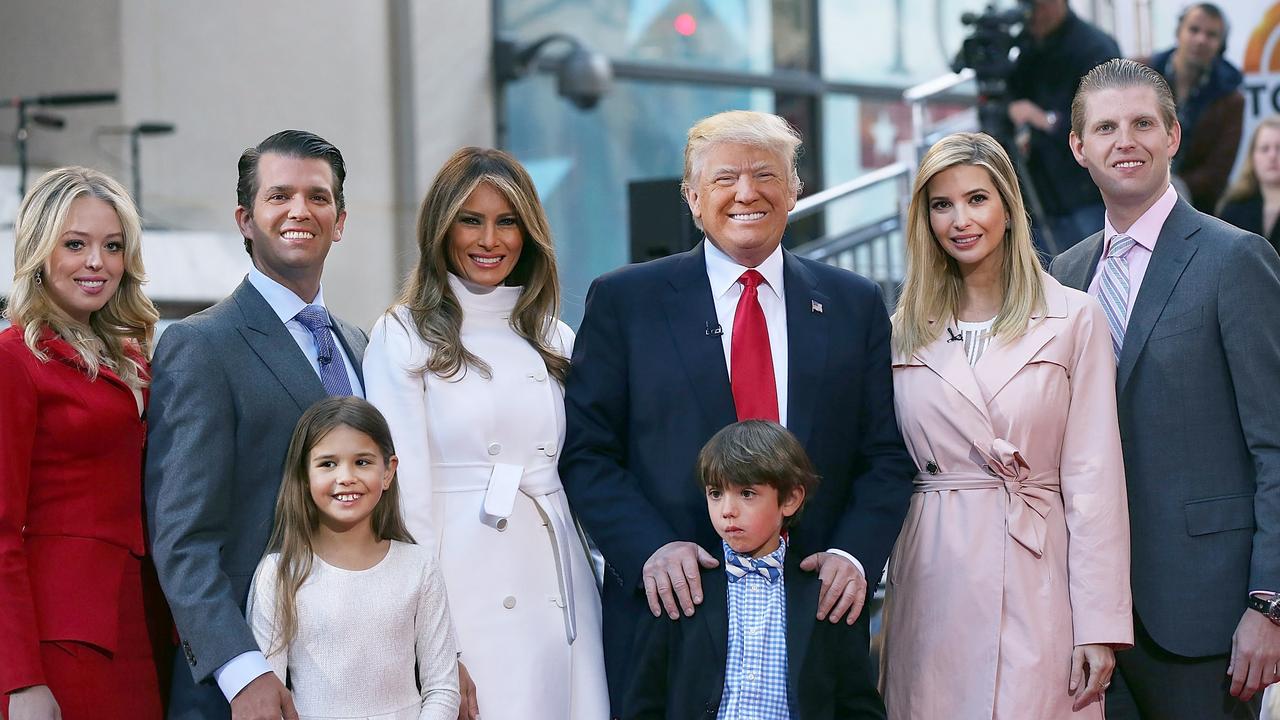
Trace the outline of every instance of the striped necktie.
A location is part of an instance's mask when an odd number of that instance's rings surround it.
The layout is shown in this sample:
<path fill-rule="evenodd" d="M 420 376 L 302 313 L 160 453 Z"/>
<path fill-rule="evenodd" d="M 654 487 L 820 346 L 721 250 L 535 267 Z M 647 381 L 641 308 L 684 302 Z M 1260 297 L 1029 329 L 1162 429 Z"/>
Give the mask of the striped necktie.
<path fill-rule="evenodd" d="M 1099 299 L 1109 324 L 1114 353 L 1118 361 L 1122 347 L 1128 319 L 1130 287 L 1128 254 L 1135 244 L 1135 240 L 1126 234 L 1116 234 L 1111 239 L 1109 249 L 1103 264 L 1102 275 L 1099 290 Z"/>

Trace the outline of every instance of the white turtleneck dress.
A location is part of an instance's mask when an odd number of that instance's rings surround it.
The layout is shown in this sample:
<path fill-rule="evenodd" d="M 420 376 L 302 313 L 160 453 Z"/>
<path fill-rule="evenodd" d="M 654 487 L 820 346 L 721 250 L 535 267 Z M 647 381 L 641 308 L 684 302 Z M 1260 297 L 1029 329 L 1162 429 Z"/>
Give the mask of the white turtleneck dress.
<path fill-rule="evenodd" d="M 477 286 L 449 275 L 450 286 L 463 308 L 461 343 L 491 366 L 491 378 L 472 368 L 450 379 L 419 371 L 432 352 L 418 334 L 406 307 L 393 307 L 374 327 L 363 363 L 366 395 L 388 419 L 400 462 L 398 474 L 405 518 L 417 542 L 435 550 L 441 565 L 462 659 L 477 687 L 480 715 L 487 720 L 602 720 L 609 717 L 601 634 L 600 597 L 585 543 L 571 515 L 556 469 L 565 429 L 563 390 L 532 346 L 512 329 L 509 318 L 522 288 Z M 549 331 L 549 344 L 567 357 L 572 349 L 573 331 L 557 321 Z"/>

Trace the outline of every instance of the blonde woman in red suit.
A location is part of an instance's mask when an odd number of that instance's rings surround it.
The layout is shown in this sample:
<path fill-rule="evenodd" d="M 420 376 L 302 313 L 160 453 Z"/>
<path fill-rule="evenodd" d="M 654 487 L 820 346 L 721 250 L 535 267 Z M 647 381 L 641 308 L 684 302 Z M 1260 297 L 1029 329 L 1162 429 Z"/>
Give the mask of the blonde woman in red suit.
<path fill-rule="evenodd" d="M 67 167 L 44 174 L 23 200 L 15 224 L 15 276 L 7 314 L 13 325 L 0 334 L 0 709 L 10 720 L 103 718 L 160 719 L 162 704 L 152 639 L 168 631 L 153 574 L 144 557 L 142 466 L 149 351 L 158 312 L 139 289 L 144 280 L 138 212 L 123 188 L 113 179 L 87 168 Z"/>

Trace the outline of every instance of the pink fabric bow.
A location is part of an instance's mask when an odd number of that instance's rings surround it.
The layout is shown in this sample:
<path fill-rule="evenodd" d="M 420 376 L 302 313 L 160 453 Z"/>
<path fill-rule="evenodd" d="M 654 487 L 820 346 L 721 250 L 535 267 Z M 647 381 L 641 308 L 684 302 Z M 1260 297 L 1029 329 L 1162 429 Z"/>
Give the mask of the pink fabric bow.
<path fill-rule="evenodd" d="M 1001 438 L 995 438 L 989 451 L 975 442 L 974 447 L 986 462 L 984 468 L 989 474 L 1002 480 L 1008 494 L 1007 525 L 1009 535 L 1039 558 L 1043 555 L 1047 524 L 1046 518 L 1054 505 L 1054 497 L 1061 493 L 1056 471 L 1041 473 L 1032 479 L 1030 468 L 1016 446 Z"/>

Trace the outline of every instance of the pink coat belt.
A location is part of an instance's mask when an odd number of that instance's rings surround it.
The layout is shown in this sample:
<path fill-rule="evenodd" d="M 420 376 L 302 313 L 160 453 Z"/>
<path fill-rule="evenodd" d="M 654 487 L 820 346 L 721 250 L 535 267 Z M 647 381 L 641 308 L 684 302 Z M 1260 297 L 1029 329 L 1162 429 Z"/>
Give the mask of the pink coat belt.
<path fill-rule="evenodd" d="M 1038 558 L 1042 557 L 1047 529 L 1047 516 L 1054 507 L 1060 504 L 1061 487 L 1058 467 L 1033 473 L 1015 446 L 1003 439 L 997 437 L 988 450 L 975 441 L 974 447 L 987 462 L 978 470 L 930 473 L 917 475 L 913 482 L 913 492 L 929 492 L 1004 489 L 1007 495 L 1006 521 L 1009 535 Z"/>

